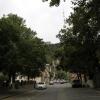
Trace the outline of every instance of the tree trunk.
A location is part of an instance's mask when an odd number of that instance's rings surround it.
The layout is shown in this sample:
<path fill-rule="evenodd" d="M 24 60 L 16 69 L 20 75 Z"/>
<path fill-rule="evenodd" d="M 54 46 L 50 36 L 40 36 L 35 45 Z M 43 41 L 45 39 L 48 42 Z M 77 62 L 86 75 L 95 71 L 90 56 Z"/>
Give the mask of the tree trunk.
<path fill-rule="evenodd" d="M 85 84 L 87 81 L 87 76 L 88 75 L 84 74 L 84 78 Z"/>
<path fill-rule="evenodd" d="M 28 85 L 30 82 L 29 81 L 30 77 L 28 74 L 27 78 L 28 76 Z"/>
<path fill-rule="evenodd" d="M 82 77 L 81 73 L 79 73 L 79 78 L 82 85 Z"/>

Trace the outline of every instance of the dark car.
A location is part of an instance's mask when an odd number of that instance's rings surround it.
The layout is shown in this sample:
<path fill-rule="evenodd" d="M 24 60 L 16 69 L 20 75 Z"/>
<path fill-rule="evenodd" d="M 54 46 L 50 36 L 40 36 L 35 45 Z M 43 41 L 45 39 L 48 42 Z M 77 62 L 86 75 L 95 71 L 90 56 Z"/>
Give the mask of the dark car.
<path fill-rule="evenodd" d="M 79 80 L 73 80 L 72 83 L 72 87 L 75 88 L 81 88 L 82 86 L 81 81 Z"/>

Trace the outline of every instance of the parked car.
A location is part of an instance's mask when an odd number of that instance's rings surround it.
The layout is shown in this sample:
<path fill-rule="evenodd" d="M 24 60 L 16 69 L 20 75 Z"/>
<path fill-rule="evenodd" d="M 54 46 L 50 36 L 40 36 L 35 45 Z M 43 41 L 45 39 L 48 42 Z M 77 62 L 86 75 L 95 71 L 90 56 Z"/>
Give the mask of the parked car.
<path fill-rule="evenodd" d="M 60 84 L 64 84 L 64 80 L 60 80 Z"/>
<path fill-rule="evenodd" d="M 44 82 L 38 82 L 40 83 L 36 83 L 36 89 L 46 89 L 47 87 L 46 83 Z"/>
<path fill-rule="evenodd" d="M 81 88 L 82 86 L 81 81 L 79 80 L 73 80 L 72 83 L 72 87 L 75 88 Z"/>
<path fill-rule="evenodd" d="M 55 82 L 51 81 L 50 80 L 49 85 L 53 85 L 54 83 Z"/>
<path fill-rule="evenodd" d="M 69 82 L 66 80 L 62 79 L 61 81 L 60 79 L 60 84 L 63 84 Z"/>

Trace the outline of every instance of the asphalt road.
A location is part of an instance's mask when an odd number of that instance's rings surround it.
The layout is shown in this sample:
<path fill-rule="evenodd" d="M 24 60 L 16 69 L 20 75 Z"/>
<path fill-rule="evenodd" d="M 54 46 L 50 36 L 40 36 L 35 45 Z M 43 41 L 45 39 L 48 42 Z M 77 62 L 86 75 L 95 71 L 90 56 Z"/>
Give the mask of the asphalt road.
<path fill-rule="evenodd" d="M 78 88 L 69 88 L 65 83 L 64 85 L 60 84 L 55 84 L 57 85 L 48 86 L 48 88 L 44 90 L 32 90 L 25 93 L 14 96 L 4 99 L 2 100 L 100 100 L 100 91 L 95 91 L 97 90 L 82 88 L 84 89 Z"/>

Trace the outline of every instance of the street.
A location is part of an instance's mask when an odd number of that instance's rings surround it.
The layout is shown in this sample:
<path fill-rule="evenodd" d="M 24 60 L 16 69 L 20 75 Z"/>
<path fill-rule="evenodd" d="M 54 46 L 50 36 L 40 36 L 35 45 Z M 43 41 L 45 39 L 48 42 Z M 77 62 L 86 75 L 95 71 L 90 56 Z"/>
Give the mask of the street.
<path fill-rule="evenodd" d="M 94 90 L 95 89 L 83 88 L 71 88 L 69 87 L 65 84 L 56 84 L 54 85 L 48 86 L 48 88 L 44 90 L 34 90 L 34 89 L 29 91 L 25 93 L 10 97 L 9 97 L 5 99 L 1 99 L 4 100 L 100 100 L 100 91 Z"/>

